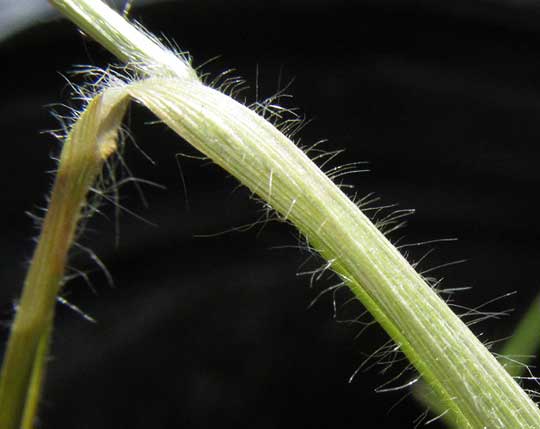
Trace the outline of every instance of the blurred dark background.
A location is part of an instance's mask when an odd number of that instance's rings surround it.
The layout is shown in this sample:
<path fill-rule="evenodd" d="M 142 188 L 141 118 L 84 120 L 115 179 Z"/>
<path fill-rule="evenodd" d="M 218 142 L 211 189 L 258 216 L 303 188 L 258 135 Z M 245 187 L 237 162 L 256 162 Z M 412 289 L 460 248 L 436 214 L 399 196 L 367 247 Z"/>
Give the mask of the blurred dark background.
<path fill-rule="evenodd" d="M 65 306 L 59 305 L 47 382 L 41 412 L 40 428 L 201 428 L 218 427 L 287 428 L 413 427 L 422 410 L 405 390 L 377 394 L 379 385 L 400 386 L 415 376 L 408 374 L 392 382 L 405 364 L 371 366 L 348 382 L 355 369 L 388 339 L 375 325 L 358 336 L 361 325 L 339 322 L 359 316 L 364 310 L 343 291 L 336 294 L 337 316 L 329 293 L 308 309 L 310 301 L 337 280 L 328 275 L 310 287 L 309 277 L 296 275 L 321 264 L 304 249 L 292 226 L 277 223 L 206 237 L 257 221 L 265 210 L 219 168 L 175 153 L 196 153 L 163 126 L 144 124 L 154 119 L 140 107 L 132 107 L 128 121 L 136 141 L 154 161 L 154 166 L 129 143 L 123 156 L 135 176 L 165 185 L 166 191 L 142 185 L 149 204 L 146 208 L 132 185 L 120 188 L 121 204 L 157 226 L 150 225 L 123 211 L 116 226 L 116 210 L 107 203 L 90 223 L 81 241 L 104 262 L 114 280 L 114 286 L 84 251 L 74 250 L 71 266 L 88 274 L 91 287 L 81 278 L 71 280 L 63 296 L 98 321 L 93 325 Z M 405 244 L 455 236 L 459 241 L 409 249 L 412 261 L 436 247 L 419 266 L 424 269 L 467 258 L 468 262 L 434 271 L 446 288 L 472 287 L 452 297 L 457 304 L 472 308 L 515 291 L 482 309 L 495 312 L 514 309 L 509 315 L 475 325 L 473 330 L 488 342 L 506 338 L 538 291 L 538 211 L 540 112 L 540 3 L 533 1 L 329 1 L 184 1 L 135 5 L 131 15 L 155 33 L 162 33 L 193 55 L 196 66 L 215 58 L 201 69 L 213 76 L 232 67 L 251 84 L 239 98 L 249 101 L 270 96 L 294 79 L 288 90 L 295 98 L 285 101 L 311 120 L 301 134 L 301 144 L 308 145 L 327 137 L 327 150 L 346 149 L 336 162 L 369 161 L 371 172 L 347 178 L 360 196 L 373 192 L 381 202 L 418 210 L 406 228 L 391 235 Z M 43 131 L 59 128 L 49 105 L 69 102 L 70 89 L 63 77 L 78 64 L 105 65 L 114 59 L 63 19 L 39 19 L 39 23 L 5 36 L 0 46 L 2 92 L 0 126 L 2 131 L 1 180 L 3 185 L 0 280 L 0 313 L 3 345 L 37 232 L 27 211 L 39 214 L 49 190 L 59 144 Z M 8 20 L 6 1 L 0 16 Z M 185 179 L 186 196 L 177 161 Z"/>

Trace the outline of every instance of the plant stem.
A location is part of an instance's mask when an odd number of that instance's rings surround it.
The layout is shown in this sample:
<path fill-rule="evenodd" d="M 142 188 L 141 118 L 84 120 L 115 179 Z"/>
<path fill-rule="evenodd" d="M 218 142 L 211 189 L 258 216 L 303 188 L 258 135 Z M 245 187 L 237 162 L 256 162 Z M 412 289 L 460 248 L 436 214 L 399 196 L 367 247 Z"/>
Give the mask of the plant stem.
<path fill-rule="evenodd" d="M 540 346 L 540 294 L 533 301 L 526 313 L 521 319 L 512 336 L 508 339 L 500 353 L 501 357 L 501 362 L 512 376 L 516 377 L 523 376 L 529 363 Z M 506 357 L 513 360 L 504 359 Z"/>
<path fill-rule="evenodd" d="M 303 152 L 265 120 L 253 112 L 219 92 L 195 82 L 181 82 L 177 80 L 156 78 L 132 84 L 129 92 L 187 141 L 240 180 L 246 186 L 265 200 L 286 219 L 292 222 L 306 237 L 310 246 L 329 261 L 328 267 L 338 273 L 359 299 L 394 340 L 438 396 L 440 403 L 460 428 L 540 428 L 540 414 L 538 408 L 485 347 L 374 225 Z"/>
<path fill-rule="evenodd" d="M 169 126 L 193 145 L 239 179 L 245 185 L 264 199 L 285 219 L 293 222 L 306 237 L 310 245 L 329 261 L 328 266 L 339 275 L 397 344 L 438 396 L 442 405 L 451 413 L 457 426 L 464 428 L 516 429 L 540 427 L 540 413 L 537 407 L 492 355 L 374 225 L 312 161 L 286 137 L 264 119 L 228 97 L 201 84 L 184 60 L 171 58 L 174 54 L 167 51 L 147 35 L 130 25 L 111 9 L 96 0 L 51 0 L 51 2 L 85 31 L 140 73 L 150 76 L 147 80 L 134 83 L 125 88 L 125 92 L 144 104 Z M 31 330 L 41 329 L 52 320 L 52 310 L 41 309 L 39 320 L 30 326 Z M 46 276 L 51 291 L 37 300 L 47 299 L 50 308 L 59 279 L 51 273 Z M 32 335 L 32 342 L 25 344 L 35 356 L 39 336 Z M 57 237 L 65 248 L 69 230 Z M 9 369 L 3 369 L 3 377 L 19 377 L 9 374 Z M 28 304 L 25 290 L 21 304 Z M 30 366 L 24 380 L 30 377 Z M 72 207 L 72 215 L 80 209 Z"/>
<path fill-rule="evenodd" d="M 53 324 L 49 323 L 39 340 L 38 345 L 34 359 L 34 364 L 32 370 L 32 374 L 28 384 L 28 389 L 25 401 L 24 413 L 21 420 L 21 429 L 33 429 L 34 423 L 38 408 L 44 382 L 47 358 L 50 344 L 50 339 L 52 335 Z"/>
<path fill-rule="evenodd" d="M 512 377 L 522 377 L 526 372 L 529 364 L 540 345 L 540 294 L 533 301 L 526 313 L 520 320 L 512 335 L 504 344 L 502 349 L 498 354 L 498 359 Z M 430 409 L 433 415 L 439 415 L 445 411 L 438 398 L 434 397 L 430 388 L 425 383 L 419 382 L 413 388 L 413 395 L 419 402 Z M 443 420 L 449 428 L 456 428 L 448 418 L 448 416 L 443 416 Z"/>
<path fill-rule="evenodd" d="M 144 75 L 149 76 L 157 72 L 162 76 L 166 75 L 181 78 L 196 79 L 196 72 L 186 63 L 186 58 L 182 58 L 177 54 L 164 48 L 158 39 L 136 27 L 114 11 L 103 2 L 88 0 L 49 0 L 51 4 L 59 9 L 64 15 L 77 24 L 79 28 L 107 49 L 121 61 L 128 64 L 133 70 Z"/>
<path fill-rule="evenodd" d="M 115 98 L 96 97 L 81 117 L 87 121 L 75 124 L 62 149 L 58 172 L 54 183 L 49 204 L 36 249 L 33 256 L 11 331 L 0 375 L 0 429 L 26 429 L 32 426 L 43 381 L 45 364 L 52 328 L 56 298 L 60 290 L 67 260 L 68 252 L 74 240 L 77 225 L 90 187 L 100 173 L 103 160 L 115 145 L 117 129 L 124 112 L 124 105 Z"/>

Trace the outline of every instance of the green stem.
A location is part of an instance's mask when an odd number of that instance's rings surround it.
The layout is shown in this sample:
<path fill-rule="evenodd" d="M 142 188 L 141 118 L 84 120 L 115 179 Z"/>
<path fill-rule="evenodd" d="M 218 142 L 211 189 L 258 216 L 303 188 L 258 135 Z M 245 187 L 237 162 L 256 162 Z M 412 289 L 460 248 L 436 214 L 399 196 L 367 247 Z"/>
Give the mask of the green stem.
<path fill-rule="evenodd" d="M 226 96 L 197 82 L 180 82 L 176 79 L 155 78 L 133 84 L 128 92 L 152 111 L 167 125 L 269 203 L 286 219 L 292 222 L 307 237 L 309 245 L 329 261 L 328 267 L 340 275 L 360 300 L 394 340 L 438 396 L 444 410 L 448 410 L 457 426 L 463 428 L 540 428 L 540 412 L 534 403 L 468 328 L 369 220 L 304 153 L 260 116 Z"/>
<path fill-rule="evenodd" d="M 500 360 L 511 375 L 515 377 L 523 376 L 527 366 L 530 362 L 540 346 L 540 296 L 536 296 L 526 313 L 520 321 L 513 334 L 507 341 L 500 353 L 501 357 Z"/>
<path fill-rule="evenodd" d="M 77 24 L 78 27 L 108 50 L 119 59 L 137 72 L 148 76 L 158 71 L 161 76 L 165 75 L 181 78 L 196 79 L 196 73 L 187 63 L 184 58 L 164 48 L 158 39 L 140 30 L 101 1 L 55 0 L 49 0 L 53 6 L 57 7 L 64 15 Z"/>
<path fill-rule="evenodd" d="M 64 273 L 68 249 L 72 240 L 79 214 L 79 209 L 83 200 L 72 195 L 73 189 L 68 189 L 65 173 L 59 172 L 53 188 L 52 199 L 44 223 L 41 235 L 27 276 L 15 319 L 13 323 L 0 377 L 0 427 L 10 429 L 20 427 L 26 401 L 33 382 L 43 378 L 36 371 L 44 367 L 37 361 L 44 358 L 42 352 L 53 318 L 55 301 Z"/>
<path fill-rule="evenodd" d="M 100 173 L 103 160 L 115 144 L 119 124 L 124 112 L 125 105 L 115 98 L 96 97 L 81 116 L 94 126 L 75 125 L 64 145 L 47 212 L 26 279 L 14 322 L 11 327 L 10 335 L 0 374 L 0 429 L 11 429 L 30 428 L 33 422 L 44 377 L 45 364 L 54 315 L 55 302 L 62 283 L 69 250 L 73 242 L 77 225 L 90 187 Z"/>
<path fill-rule="evenodd" d="M 44 381 L 47 359 L 53 327 L 52 323 L 50 323 L 39 340 L 39 341 L 34 360 L 34 364 L 31 377 L 29 381 L 29 386 L 25 402 L 25 406 L 23 416 L 21 420 L 21 429 L 33 429 Z"/>
<path fill-rule="evenodd" d="M 449 410 L 457 426 L 464 428 L 516 429 L 540 427 L 540 410 L 485 347 L 369 220 L 311 160 L 286 137 L 264 119 L 228 97 L 200 83 L 187 64 L 180 59 L 171 60 L 172 53 L 165 50 L 151 38 L 122 19 L 112 10 L 98 0 L 52 0 L 53 4 L 91 35 L 139 72 L 152 78 L 131 84 L 123 91 L 148 107 L 164 122 L 193 145 L 239 179 L 242 183 L 271 204 L 282 217 L 294 223 L 306 237 L 310 245 L 329 261 L 328 267 L 337 272 L 398 345 L 434 391 L 443 407 Z M 47 315 L 50 321 L 53 313 L 42 311 L 42 318 Z M 31 350 L 35 354 L 38 340 Z M 1 429 L 13 427 L 0 425 Z"/>
<path fill-rule="evenodd" d="M 513 334 L 504 344 L 503 348 L 498 354 L 501 363 L 512 377 L 522 377 L 525 373 L 529 364 L 540 346 L 540 294 L 533 301 L 526 313 L 520 320 L 518 325 L 515 329 Z M 432 414 L 436 416 L 442 414 L 445 410 L 439 400 L 433 394 L 430 388 L 425 383 L 419 382 L 413 388 L 413 395 L 421 404 L 429 408 Z M 442 419 L 449 428 L 456 428 L 452 421 L 445 414 Z"/>

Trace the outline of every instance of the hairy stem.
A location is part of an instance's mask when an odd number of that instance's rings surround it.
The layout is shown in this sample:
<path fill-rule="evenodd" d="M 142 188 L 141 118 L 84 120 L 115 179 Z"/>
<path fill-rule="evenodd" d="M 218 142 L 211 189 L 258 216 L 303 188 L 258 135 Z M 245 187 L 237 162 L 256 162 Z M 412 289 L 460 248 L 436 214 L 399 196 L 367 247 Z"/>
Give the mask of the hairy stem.
<path fill-rule="evenodd" d="M 92 101 L 70 133 L 64 145 L 47 212 L 26 279 L 11 331 L 0 375 L 0 429 L 15 429 L 32 427 L 44 375 L 45 362 L 51 334 L 56 299 L 61 287 L 69 250 L 74 240 L 76 229 L 89 189 L 99 174 L 104 159 L 115 145 L 117 130 L 124 112 L 125 103 L 112 92 L 107 97 L 99 96 Z"/>
<path fill-rule="evenodd" d="M 165 123 L 190 143 L 236 177 L 251 190 L 265 200 L 285 219 L 294 223 L 306 237 L 310 245 L 328 260 L 328 266 L 338 274 L 388 333 L 438 396 L 438 401 L 460 428 L 540 428 L 540 413 L 537 407 L 492 355 L 395 248 L 348 197 L 297 147 L 265 119 L 223 94 L 202 84 L 187 63 L 162 47 L 152 38 L 131 25 L 98 0 L 50 0 L 53 4 L 84 30 L 136 70 L 149 78 L 128 84 L 120 91 L 112 90 L 119 104 L 123 105 L 126 95 L 145 105 Z M 40 336 L 51 321 L 55 294 L 58 290 L 60 263 L 56 272 L 46 272 L 49 290 L 44 296 L 36 295 L 32 299 L 40 301 L 40 319 L 36 322 L 32 316 L 24 316 L 34 322 L 30 327 L 31 335 L 17 347 L 27 346 L 35 356 Z M 71 227 L 68 231 L 56 231 L 63 251 L 74 232 Z M 27 282 L 14 328 L 16 334 L 19 315 L 28 303 L 26 288 L 36 289 Z M 10 348 L 6 362 L 13 364 L 3 369 L 2 377 L 15 377 L 9 369 L 19 369 L 10 359 Z M 82 194 L 78 206 L 70 208 L 73 220 L 84 198 Z M 28 381 L 33 365 L 28 365 L 23 374 Z M 69 192 L 81 192 L 83 186 Z M 0 426 L 9 429 L 15 426 Z"/>
<path fill-rule="evenodd" d="M 540 426 L 540 414 L 537 407 L 484 346 L 371 222 L 302 151 L 261 117 L 228 97 L 199 83 L 166 78 L 156 78 L 133 84 L 129 92 L 180 135 L 268 202 L 286 219 L 294 223 L 306 237 L 310 245 L 329 261 L 328 266 L 340 275 L 360 300 L 390 335 L 433 389 L 443 407 L 460 428 L 532 428 Z"/>

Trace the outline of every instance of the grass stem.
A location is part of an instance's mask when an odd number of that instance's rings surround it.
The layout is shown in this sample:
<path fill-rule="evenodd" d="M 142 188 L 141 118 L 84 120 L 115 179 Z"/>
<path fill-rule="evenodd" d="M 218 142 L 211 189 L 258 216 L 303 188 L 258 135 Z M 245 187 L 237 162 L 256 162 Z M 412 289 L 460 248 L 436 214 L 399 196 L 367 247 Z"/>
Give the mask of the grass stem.
<path fill-rule="evenodd" d="M 23 405 L 33 385 L 43 378 L 33 370 L 42 371 L 42 340 L 52 322 L 55 298 L 58 293 L 68 251 L 86 194 L 101 165 L 103 144 L 112 144 L 128 96 L 145 105 L 163 122 L 271 205 L 281 216 L 296 225 L 311 246 L 328 261 L 328 267 L 337 273 L 393 339 L 438 397 L 437 401 L 458 427 L 472 429 L 531 429 L 540 427 L 540 410 L 470 330 L 350 199 L 288 138 L 262 117 L 225 95 L 200 83 L 186 60 L 165 49 L 155 39 L 128 22 L 99 0 L 51 0 L 52 4 L 146 79 L 128 81 L 120 90 L 106 90 L 92 101 L 75 126 L 65 147 L 41 237 L 30 269 L 10 340 L 0 380 L 0 428 L 18 429 L 20 422 L 27 419 Z"/>
<path fill-rule="evenodd" d="M 99 174 L 106 154 L 110 153 L 110 147 L 114 146 L 124 107 L 120 100 L 98 96 L 89 105 L 73 128 L 64 144 L 45 219 L 24 285 L 23 292 L 18 304 L 0 374 L 0 429 L 16 429 L 32 427 L 44 376 L 45 366 L 54 316 L 55 303 L 61 287 L 69 250 L 75 238 L 76 228 L 90 188 Z"/>

